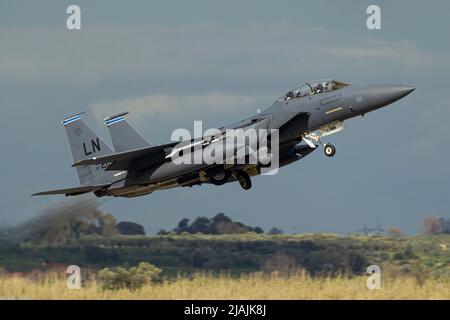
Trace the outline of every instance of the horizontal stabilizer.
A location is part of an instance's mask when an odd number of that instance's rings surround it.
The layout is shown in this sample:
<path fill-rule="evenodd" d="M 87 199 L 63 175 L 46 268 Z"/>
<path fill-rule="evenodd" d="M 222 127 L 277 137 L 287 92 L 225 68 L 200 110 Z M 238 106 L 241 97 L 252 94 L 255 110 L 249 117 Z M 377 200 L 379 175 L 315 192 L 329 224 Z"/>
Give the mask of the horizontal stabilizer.
<path fill-rule="evenodd" d="M 172 143 L 133 150 L 116 153 L 104 156 L 89 158 L 77 161 L 72 165 L 75 167 L 85 165 L 99 165 L 107 163 L 112 163 L 108 165 L 107 171 L 114 170 L 127 170 L 140 169 L 144 166 L 149 166 L 158 162 L 166 161 L 165 156 L 167 151 L 168 153 L 172 147 L 179 142 L 174 142 Z M 136 163 L 137 159 L 143 160 L 140 165 Z"/>
<path fill-rule="evenodd" d="M 111 184 L 106 184 L 104 185 L 80 186 L 71 188 L 54 190 L 46 191 L 32 194 L 32 196 L 45 195 L 52 195 L 65 194 L 66 196 L 77 195 L 89 192 L 91 192 L 103 189 L 109 186 Z"/>

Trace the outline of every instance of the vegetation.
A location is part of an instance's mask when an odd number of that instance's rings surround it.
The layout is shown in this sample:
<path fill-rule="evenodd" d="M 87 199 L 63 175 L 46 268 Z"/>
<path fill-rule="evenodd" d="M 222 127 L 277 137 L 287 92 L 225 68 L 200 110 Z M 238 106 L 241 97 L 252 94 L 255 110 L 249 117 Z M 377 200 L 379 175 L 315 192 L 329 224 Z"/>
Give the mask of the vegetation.
<path fill-rule="evenodd" d="M 449 278 L 442 280 L 427 278 L 420 287 L 413 276 L 390 277 L 385 275 L 382 279 L 381 289 L 368 290 L 366 286 L 367 277 L 359 276 L 348 278 L 343 276 L 331 277 L 310 277 L 307 272 L 299 271 L 288 276 L 277 274 L 253 273 L 235 277 L 225 273 L 218 275 L 207 273 L 194 274 L 190 277 L 180 276 L 173 279 L 164 279 L 160 282 L 147 284 L 136 290 L 132 290 L 125 288 L 114 290 L 104 290 L 101 283 L 94 279 L 85 282 L 80 290 L 70 290 L 66 288 L 66 278 L 56 274 L 46 274 L 40 277 L 0 276 L 0 297 L 7 297 L 13 299 L 390 299 L 450 299 L 450 283 Z"/>
<path fill-rule="evenodd" d="M 274 227 L 266 235 L 259 227 L 253 228 L 232 220 L 221 213 L 210 219 L 201 216 L 191 223 L 185 218 L 170 232 L 163 232 L 155 236 L 144 236 L 141 226 L 131 223 L 117 224 L 113 216 L 91 209 L 72 215 L 72 209 L 63 214 L 48 215 L 17 231 L 25 230 L 24 241 L 9 241 L 9 236 L 0 241 L 0 297 L 17 298 L 89 298 L 208 299 L 244 298 L 253 299 L 304 299 L 350 299 L 449 298 L 450 264 L 450 238 L 447 219 L 426 218 L 422 224 L 422 236 L 405 236 L 398 228 L 390 227 L 385 235 L 361 235 L 311 234 L 289 235 Z M 70 265 L 79 265 L 83 273 L 83 290 L 69 290 L 65 288 L 66 268 Z M 383 290 L 370 291 L 366 287 L 367 267 L 373 263 L 381 267 Z M 124 235 L 119 233 L 138 233 L 142 235 Z"/>
<path fill-rule="evenodd" d="M 128 222 L 117 222 L 112 213 L 103 213 L 94 206 L 87 204 L 80 203 L 75 205 L 59 206 L 48 209 L 38 216 L 14 227 L 10 228 L 0 228 L 0 245 L 5 245 L 5 243 L 30 243 L 51 246 L 59 246 L 77 244 L 81 236 L 92 235 L 96 235 L 104 237 L 111 237 L 120 234 L 145 234 L 144 228 L 136 223 Z"/>
<path fill-rule="evenodd" d="M 435 277 L 449 276 L 450 254 L 450 235 L 401 237 L 367 236 L 341 236 L 333 234 L 271 235 L 251 233 L 223 235 L 188 234 L 173 234 L 163 236 L 121 236 L 105 237 L 98 235 L 81 236 L 77 243 L 61 246 L 54 246 L 26 243 L 0 246 L 0 264 L 7 272 L 29 272 L 35 270 L 48 270 L 53 265 L 78 265 L 82 268 L 98 270 L 107 267 L 134 266 L 143 261 L 148 262 L 164 270 L 164 275 L 173 277 L 180 273 L 193 273 L 206 270 L 216 273 L 227 270 L 234 274 L 302 268 L 314 276 L 337 275 L 360 275 L 365 273 L 365 268 L 372 263 L 399 274 L 413 274 L 415 266 L 419 264 Z"/>
<path fill-rule="evenodd" d="M 198 233 L 207 234 L 214 234 L 218 235 L 223 234 L 238 234 L 250 232 L 254 232 L 259 234 L 265 232 L 259 227 L 254 228 L 247 226 L 240 222 L 235 222 L 230 218 L 223 213 L 219 213 L 211 219 L 209 219 L 206 217 L 199 217 L 191 223 L 189 225 L 189 219 L 185 218 L 179 222 L 177 227 L 172 230 L 173 233 L 179 234 L 184 232 L 194 234 Z M 164 230 L 160 230 L 158 234 L 162 235 L 166 235 L 170 233 Z"/>
<path fill-rule="evenodd" d="M 432 216 L 427 216 L 422 222 L 421 230 L 422 234 L 428 235 L 445 234 L 450 234 L 450 219 L 446 219 L 442 217 L 441 218 L 437 218 Z"/>
<path fill-rule="evenodd" d="M 108 289 L 110 290 L 127 289 L 134 290 L 139 289 L 146 285 L 159 281 L 162 270 L 149 263 L 142 262 L 136 267 L 126 268 L 122 267 L 118 267 L 114 269 L 104 268 L 98 273 L 100 281 L 104 290 Z"/>

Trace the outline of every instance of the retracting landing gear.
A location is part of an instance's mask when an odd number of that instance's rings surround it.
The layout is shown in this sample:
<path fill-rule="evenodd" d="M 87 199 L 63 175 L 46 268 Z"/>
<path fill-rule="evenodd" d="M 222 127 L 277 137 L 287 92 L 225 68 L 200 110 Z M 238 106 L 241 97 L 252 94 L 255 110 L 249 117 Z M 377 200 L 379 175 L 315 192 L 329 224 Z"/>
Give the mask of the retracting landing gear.
<path fill-rule="evenodd" d="M 335 149 L 334 145 L 328 143 L 324 145 L 324 154 L 328 157 L 332 157 L 334 156 L 336 152 L 336 147 Z"/>
<path fill-rule="evenodd" d="M 240 170 L 234 172 L 234 175 L 236 179 L 244 190 L 248 190 L 252 187 L 252 183 L 250 177 L 245 171 Z"/>
<path fill-rule="evenodd" d="M 309 133 L 309 134 L 302 137 L 305 142 L 312 148 L 316 148 L 317 146 L 310 140 L 312 140 L 321 144 L 324 148 L 324 154 L 328 157 L 332 157 L 336 154 L 336 150 L 335 146 L 329 143 L 323 143 L 321 140 L 320 136 L 316 135 L 312 133 Z"/>
<path fill-rule="evenodd" d="M 339 132 L 344 129 L 344 123 L 340 121 L 336 121 L 320 128 L 314 132 L 310 132 L 303 134 L 302 138 L 311 148 L 315 148 L 316 146 L 312 141 L 320 143 L 324 148 L 324 154 L 328 157 L 332 157 L 336 154 L 336 149 L 333 144 L 327 143 L 323 143 L 321 140 L 322 137 L 330 135 Z"/>

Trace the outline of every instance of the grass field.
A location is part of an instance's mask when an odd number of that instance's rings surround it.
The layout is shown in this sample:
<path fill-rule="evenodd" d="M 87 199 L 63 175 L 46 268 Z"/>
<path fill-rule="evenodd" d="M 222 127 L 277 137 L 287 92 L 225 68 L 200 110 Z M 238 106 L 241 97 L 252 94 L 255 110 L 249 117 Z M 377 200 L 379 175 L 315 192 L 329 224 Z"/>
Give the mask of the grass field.
<path fill-rule="evenodd" d="M 234 277 L 224 274 L 217 276 L 209 274 L 196 274 L 190 277 L 180 277 L 170 280 L 165 280 L 160 283 L 145 286 L 138 290 L 133 291 L 125 289 L 119 290 L 103 290 L 100 283 L 94 280 L 86 282 L 80 290 L 71 290 L 66 288 L 66 280 L 64 276 L 55 274 L 46 274 L 34 279 L 28 277 L 9 275 L 0 276 L 0 299 L 7 299 L 390 299 L 450 299 L 450 279 L 427 279 L 422 285 L 418 285 L 417 281 L 413 276 L 404 277 L 382 278 L 382 289 L 368 290 L 366 286 L 366 276 L 358 276 L 349 278 L 343 277 L 326 277 L 314 278 L 310 277 L 304 272 L 299 272 L 288 277 L 280 276 L 275 273 L 268 275 L 260 273 L 255 273 Z"/>
<path fill-rule="evenodd" d="M 450 235 L 399 237 L 343 236 L 328 234 L 283 235 L 271 236 L 250 233 L 237 235 L 215 235 L 189 234 L 157 236 L 82 237 L 75 242 L 60 246 L 53 246 L 30 243 L 0 245 L 0 299 L 390 299 L 450 299 Z M 104 290 L 98 276 L 100 268 L 136 267 L 141 262 L 150 263 L 162 270 L 161 277 L 137 290 Z M 65 268 L 71 264 L 79 265 L 83 273 L 83 287 L 79 290 L 70 290 L 66 288 Z M 379 265 L 382 271 L 381 290 L 369 290 L 366 286 L 366 267 L 372 264 Z"/>

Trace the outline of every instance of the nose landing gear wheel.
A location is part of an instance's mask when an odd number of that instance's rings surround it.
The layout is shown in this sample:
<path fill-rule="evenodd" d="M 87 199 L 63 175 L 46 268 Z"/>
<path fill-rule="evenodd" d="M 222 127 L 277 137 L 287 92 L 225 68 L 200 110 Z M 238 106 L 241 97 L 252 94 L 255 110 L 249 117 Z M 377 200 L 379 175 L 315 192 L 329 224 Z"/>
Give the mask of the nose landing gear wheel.
<path fill-rule="evenodd" d="M 332 157 L 334 156 L 336 152 L 336 148 L 331 144 L 326 144 L 324 147 L 324 154 L 328 157 Z"/>
<path fill-rule="evenodd" d="M 252 184 L 251 180 L 249 176 L 246 172 L 242 171 L 236 171 L 235 174 L 236 178 L 238 181 L 241 187 L 245 190 L 249 190 L 252 186 Z"/>

